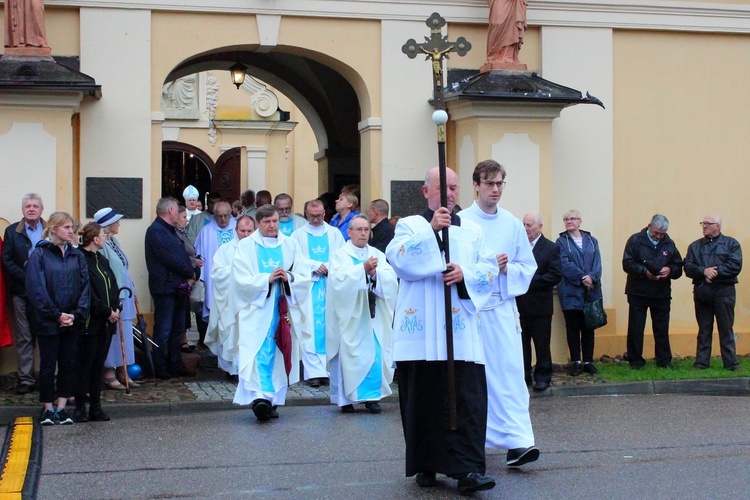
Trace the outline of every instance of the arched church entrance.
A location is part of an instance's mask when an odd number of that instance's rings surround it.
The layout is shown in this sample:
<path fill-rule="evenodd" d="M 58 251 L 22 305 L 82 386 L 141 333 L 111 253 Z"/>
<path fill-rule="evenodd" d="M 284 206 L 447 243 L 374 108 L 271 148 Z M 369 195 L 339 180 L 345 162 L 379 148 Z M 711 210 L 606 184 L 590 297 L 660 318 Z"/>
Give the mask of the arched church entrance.
<path fill-rule="evenodd" d="M 218 177 L 211 176 L 210 183 L 221 192 L 231 193 L 231 199 L 237 199 L 244 189 L 267 189 L 275 195 L 282 191 L 291 193 L 298 202 L 328 192 L 338 194 L 343 186 L 361 183 L 361 150 L 358 126 L 361 116 L 358 95 L 351 83 L 320 54 L 278 46 L 270 53 L 256 52 L 257 46 L 220 48 L 190 57 L 174 67 L 164 80 L 164 88 L 174 100 L 189 99 L 189 93 L 180 94 L 182 88 L 189 92 L 197 85 L 196 113 L 192 116 L 186 105 L 167 114 L 163 127 L 182 127 L 179 136 L 182 143 L 201 144 L 208 152 L 212 147 L 225 152 L 215 162 Z M 230 68 L 242 65 L 249 80 L 235 89 L 230 82 Z M 200 136 L 195 132 L 196 125 L 187 124 L 191 119 L 198 123 L 204 123 L 209 132 Z M 280 93 L 292 112 L 292 121 L 288 109 L 283 108 L 269 94 Z M 300 140 L 300 124 L 312 132 L 308 141 Z M 210 147 L 205 147 L 206 136 L 212 141 Z M 232 159 L 223 157 L 233 149 Z M 286 138 L 294 130 L 293 142 Z M 206 160 L 206 170 L 214 171 Z M 195 142 L 182 137 L 197 137 Z M 197 179 L 205 186 L 207 179 Z M 169 141 L 164 143 L 165 156 Z M 271 137 L 280 133 L 282 139 Z M 193 129 L 185 133 L 188 126 Z"/>
<path fill-rule="evenodd" d="M 192 145 L 175 141 L 163 141 L 162 146 L 162 191 L 161 196 L 171 196 L 183 202 L 182 194 L 185 187 L 191 185 L 196 187 L 205 207 L 205 195 L 210 192 L 217 192 L 225 199 L 231 202 L 239 198 L 241 189 L 240 184 L 240 148 L 236 147 L 223 152 L 215 163 L 205 151 Z"/>

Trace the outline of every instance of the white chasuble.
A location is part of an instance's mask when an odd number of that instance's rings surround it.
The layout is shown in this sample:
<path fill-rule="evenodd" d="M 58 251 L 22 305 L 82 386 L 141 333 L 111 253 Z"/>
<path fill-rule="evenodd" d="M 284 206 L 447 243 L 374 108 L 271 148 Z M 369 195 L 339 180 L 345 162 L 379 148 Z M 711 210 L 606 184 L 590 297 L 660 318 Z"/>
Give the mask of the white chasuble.
<path fill-rule="evenodd" d="M 232 271 L 234 258 L 238 247 L 239 240 L 235 239 L 221 246 L 214 256 L 210 277 L 211 276 L 213 300 L 205 339 L 205 343 L 217 357 L 219 368 L 233 375 L 237 374 L 238 327 L 237 322 L 237 314 L 233 295 L 235 288 Z"/>

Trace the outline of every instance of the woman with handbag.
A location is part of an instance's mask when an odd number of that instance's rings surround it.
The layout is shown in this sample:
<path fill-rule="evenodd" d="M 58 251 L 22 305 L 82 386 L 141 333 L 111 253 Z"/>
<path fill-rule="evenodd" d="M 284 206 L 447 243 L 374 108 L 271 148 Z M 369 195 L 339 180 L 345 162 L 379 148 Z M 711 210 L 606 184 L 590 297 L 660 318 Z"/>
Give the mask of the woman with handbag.
<path fill-rule="evenodd" d="M 593 363 L 594 341 L 594 330 L 586 326 L 584 311 L 586 303 L 601 300 L 601 275 L 602 271 L 601 258 L 597 240 L 588 232 L 580 230 L 581 216 L 577 210 L 570 210 L 564 214 L 563 219 L 566 230 L 560 234 L 556 242 L 560 249 L 563 278 L 558 285 L 558 295 L 565 319 L 567 338 L 571 362 L 568 373 L 572 376 L 578 376 L 583 371 L 590 374 L 596 374 L 597 370 Z"/>

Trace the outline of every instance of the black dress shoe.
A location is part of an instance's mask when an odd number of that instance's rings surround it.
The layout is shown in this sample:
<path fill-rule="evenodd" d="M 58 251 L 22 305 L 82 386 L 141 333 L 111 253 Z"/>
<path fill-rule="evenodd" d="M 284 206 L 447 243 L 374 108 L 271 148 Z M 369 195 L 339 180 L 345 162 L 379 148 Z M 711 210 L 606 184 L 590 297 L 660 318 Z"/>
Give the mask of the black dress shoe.
<path fill-rule="evenodd" d="M 537 460 L 540 455 L 539 449 L 534 446 L 526 448 L 519 448 L 508 450 L 506 457 L 506 465 L 509 467 L 518 467 Z"/>
<path fill-rule="evenodd" d="M 18 395 L 23 395 L 28 394 L 34 391 L 34 386 L 29 384 L 20 384 L 16 389 L 15 393 Z"/>
<path fill-rule="evenodd" d="M 376 414 L 381 413 L 382 410 L 378 402 L 367 402 L 366 401 L 365 406 L 370 412 L 371 413 Z"/>
<path fill-rule="evenodd" d="M 421 472 L 416 475 L 416 482 L 418 486 L 423 487 L 432 487 L 437 485 L 436 473 L 432 472 Z"/>
<path fill-rule="evenodd" d="M 475 492 L 488 490 L 493 488 L 496 484 L 495 480 L 491 477 L 485 476 L 477 472 L 473 472 L 466 475 L 465 477 L 458 479 L 457 490 L 460 495 L 469 495 Z"/>
<path fill-rule="evenodd" d="M 278 406 L 274 405 L 269 413 L 269 417 L 272 418 L 279 418 L 279 414 L 277 410 L 277 407 Z"/>
<path fill-rule="evenodd" d="M 585 362 L 583 365 L 583 372 L 585 372 L 593 375 L 598 374 L 598 371 L 592 362 Z"/>
<path fill-rule="evenodd" d="M 103 411 L 100 405 L 92 405 L 89 410 L 89 414 L 88 417 L 90 421 L 95 422 L 99 422 L 110 421 L 110 417 Z"/>
<path fill-rule="evenodd" d="M 547 390 L 550 386 L 551 385 L 547 382 L 538 381 L 534 383 L 533 388 L 534 391 L 542 391 Z"/>
<path fill-rule="evenodd" d="M 353 413 L 356 411 L 355 410 L 352 404 L 348 404 L 340 407 L 342 413 Z"/>
<path fill-rule="evenodd" d="M 581 373 L 581 365 L 580 361 L 576 361 L 578 362 L 572 362 L 569 367 L 569 375 L 572 376 L 579 376 Z"/>
<path fill-rule="evenodd" d="M 262 399 L 256 399 L 251 403 L 251 408 L 255 415 L 258 421 L 264 422 L 270 420 L 271 416 L 272 408 L 271 404 L 268 400 Z"/>
<path fill-rule="evenodd" d="M 73 413 L 73 418 L 74 422 L 79 423 L 88 422 L 89 420 L 87 412 L 85 407 L 76 406 L 76 408 Z"/>
<path fill-rule="evenodd" d="M 321 386 L 321 383 L 319 378 L 312 378 L 308 380 L 308 384 L 310 387 L 317 388 Z"/>
<path fill-rule="evenodd" d="M 330 384 L 330 379 L 327 377 L 322 377 L 318 379 L 323 386 L 329 386 Z"/>

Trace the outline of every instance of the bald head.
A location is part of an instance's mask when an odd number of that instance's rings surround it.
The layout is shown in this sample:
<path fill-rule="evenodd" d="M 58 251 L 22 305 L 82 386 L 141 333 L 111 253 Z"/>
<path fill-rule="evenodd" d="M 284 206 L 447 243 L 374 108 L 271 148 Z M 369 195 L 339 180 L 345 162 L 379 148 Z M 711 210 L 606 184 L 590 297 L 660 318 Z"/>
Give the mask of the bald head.
<path fill-rule="evenodd" d="M 423 194 L 427 200 L 429 208 L 433 211 L 440 207 L 440 190 L 439 167 L 434 167 L 427 171 L 425 178 L 425 182 L 422 188 Z M 458 183 L 458 176 L 451 168 L 446 168 L 446 178 L 447 210 L 452 211 L 456 203 L 459 188 Z"/>

